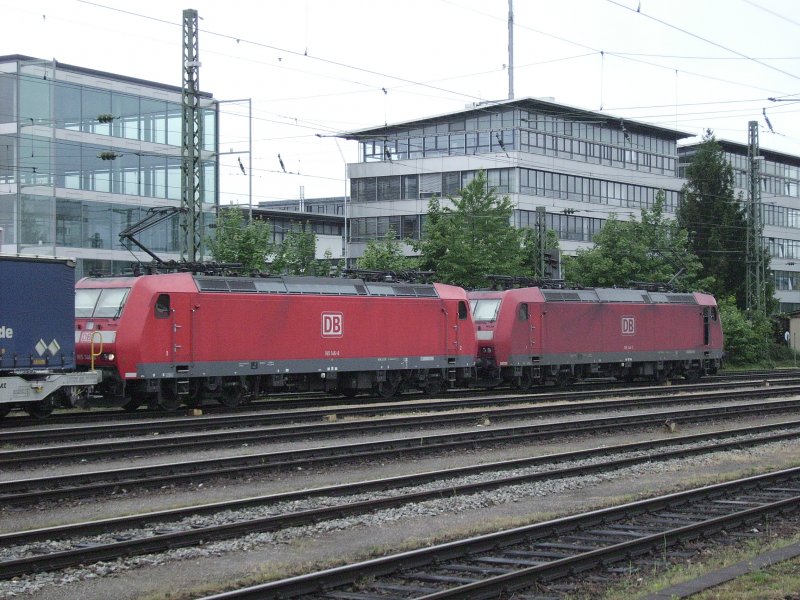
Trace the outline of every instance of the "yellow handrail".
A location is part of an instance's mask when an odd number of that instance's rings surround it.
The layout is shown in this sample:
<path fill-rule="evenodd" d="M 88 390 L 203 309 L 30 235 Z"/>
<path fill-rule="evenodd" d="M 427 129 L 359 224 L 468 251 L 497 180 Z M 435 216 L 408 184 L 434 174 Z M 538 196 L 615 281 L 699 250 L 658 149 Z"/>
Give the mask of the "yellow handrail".
<path fill-rule="evenodd" d="M 91 370 L 94 371 L 94 362 L 95 358 L 101 355 L 103 348 L 103 344 L 102 333 L 99 331 L 94 331 L 91 336 L 91 342 L 90 351 L 91 361 L 90 359 L 91 366 Z M 95 335 L 99 335 L 100 339 L 99 350 L 95 353 Z"/>

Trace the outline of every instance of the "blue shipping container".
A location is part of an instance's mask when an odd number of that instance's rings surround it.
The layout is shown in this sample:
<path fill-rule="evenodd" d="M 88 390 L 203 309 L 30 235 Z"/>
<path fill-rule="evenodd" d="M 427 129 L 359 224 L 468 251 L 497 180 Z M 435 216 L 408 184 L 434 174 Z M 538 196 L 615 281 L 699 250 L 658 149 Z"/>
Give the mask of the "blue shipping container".
<path fill-rule="evenodd" d="M 74 317 L 74 262 L 63 259 L 0 255 L 0 372 L 52 369 L 56 371 L 75 369 L 74 338 L 75 334 Z"/>

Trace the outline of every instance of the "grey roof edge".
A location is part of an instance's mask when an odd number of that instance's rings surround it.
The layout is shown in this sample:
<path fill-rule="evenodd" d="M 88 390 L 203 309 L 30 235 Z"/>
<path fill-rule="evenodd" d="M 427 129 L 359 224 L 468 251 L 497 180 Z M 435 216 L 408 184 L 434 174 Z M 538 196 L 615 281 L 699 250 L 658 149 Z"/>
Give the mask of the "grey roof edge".
<path fill-rule="evenodd" d="M 524 98 L 482 102 L 466 107 L 462 110 L 389 124 L 381 126 L 343 132 L 335 136 L 353 140 L 376 135 L 385 134 L 394 129 L 406 128 L 411 125 L 420 125 L 459 115 L 467 116 L 471 113 L 480 113 L 495 108 L 506 107 L 527 108 L 552 111 L 553 116 L 568 114 L 591 119 L 595 121 L 600 120 L 608 124 L 618 124 L 621 129 L 623 122 L 626 129 L 633 132 L 659 132 L 677 140 L 697 136 L 694 134 L 621 117 L 613 116 L 599 112 L 538 98 L 529 97 Z"/>
<path fill-rule="evenodd" d="M 800 156 L 778 151 L 767 149 L 760 145 L 759 150 L 760 155 L 770 158 L 778 162 L 787 162 L 796 165 L 800 165 Z M 732 151 L 746 156 L 748 153 L 748 145 L 743 143 L 722 139 L 716 139 L 716 141 L 725 151 Z M 679 146 L 679 152 L 698 147 L 704 142 L 695 142 Z"/>
<path fill-rule="evenodd" d="M 109 78 L 145 86 L 178 93 L 183 92 L 181 87 L 133 77 L 88 68 L 61 62 L 55 59 L 45 59 L 17 54 L 0 56 L 0 63 L 20 61 L 26 62 L 31 61 L 54 64 L 56 68 L 94 76 Z M 213 98 L 213 94 L 209 92 L 202 92 L 201 90 L 200 95 L 206 98 Z"/>

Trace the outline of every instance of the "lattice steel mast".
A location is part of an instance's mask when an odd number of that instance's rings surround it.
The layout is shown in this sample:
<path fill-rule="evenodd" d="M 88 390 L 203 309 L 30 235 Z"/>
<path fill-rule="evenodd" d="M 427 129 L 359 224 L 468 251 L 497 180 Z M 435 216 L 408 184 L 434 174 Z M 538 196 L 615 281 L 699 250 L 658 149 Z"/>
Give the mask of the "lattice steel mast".
<path fill-rule="evenodd" d="M 758 121 L 749 121 L 748 134 L 749 186 L 747 212 L 746 265 L 746 308 L 749 314 L 756 312 L 764 312 L 766 308 L 765 292 L 766 288 L 766 271 L 764 251 L 762 241 L 762 232 L 763 226 L 762 219 L 760 162 L 763 158 L 759 156 Z"/>
<path fill-rule="evenodd" d="M 183 12 L 183 54 L 182 77 L 182 143 L 181 214 L 180 218 L 181 248 L 181 260 L 193 262 L 203 261 L 203 220 L 201 186 L 202 174 L 201 162 L 202 114 L 200 107 L 199 78 L 198 11 L 186 8 Z"/>

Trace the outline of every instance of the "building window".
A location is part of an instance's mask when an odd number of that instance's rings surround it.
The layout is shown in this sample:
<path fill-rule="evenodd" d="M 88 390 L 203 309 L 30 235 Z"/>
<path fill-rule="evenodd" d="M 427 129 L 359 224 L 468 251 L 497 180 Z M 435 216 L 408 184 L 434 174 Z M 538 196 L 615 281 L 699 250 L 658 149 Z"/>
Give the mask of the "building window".
<path fill-rule="evenodd" d="M 460 172 L 449 172 L 441 174 L 443 181 L 442 194 L 447 197 L 460 195 L 461 187 L 460 185 L 461 181 L 461 177 Z"/>
<path fill-rule="evenodd" d="M 442 195 L 442 173 L 425 173 L 420 176 L 420 198 L 429 198 Z"/>
<path fill-rule="evenodd" d="M 401 176 L 394 176 L 392 177 L 381 177 L 377 178 L 377 199 L 381 201 L 388 200 L 401 200 Z"/>
<path fill-rule="evenodd" d="M 419 184 L 417 175 L 404 175 L 402 178 L 402 199 L 417 199 L 419 196 Z"/>

